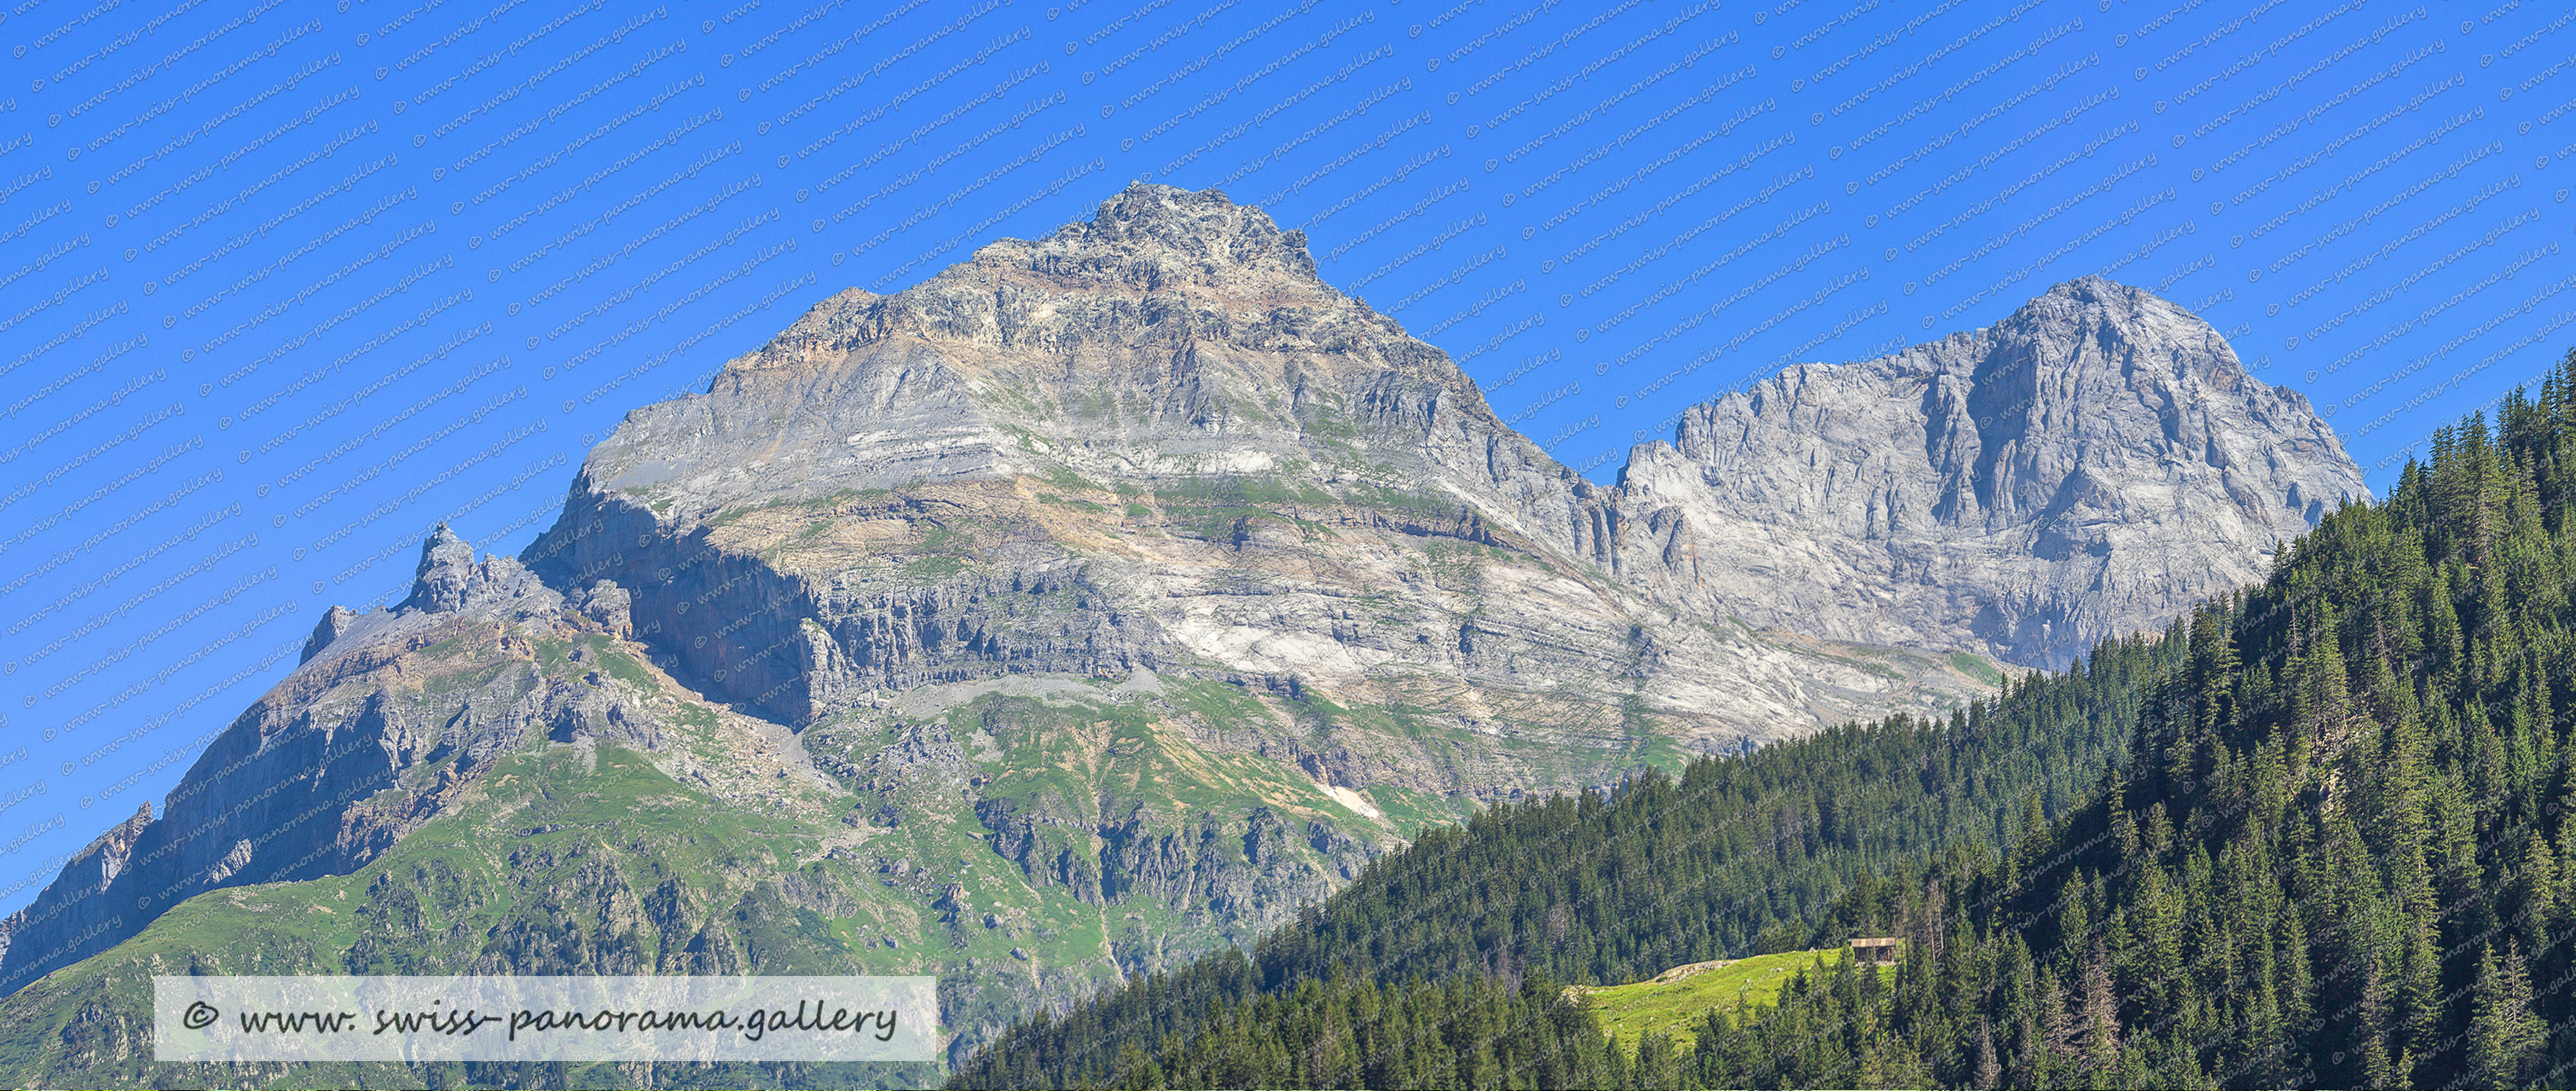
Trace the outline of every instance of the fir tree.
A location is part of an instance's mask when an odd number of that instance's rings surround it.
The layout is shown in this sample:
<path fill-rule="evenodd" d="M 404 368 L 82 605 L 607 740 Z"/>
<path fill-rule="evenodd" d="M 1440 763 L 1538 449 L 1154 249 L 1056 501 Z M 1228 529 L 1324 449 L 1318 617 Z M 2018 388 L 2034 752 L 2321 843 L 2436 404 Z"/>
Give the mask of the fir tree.
<path fill-rule="evenodd" d="M 2083 979 L 2081 1020 L 2082 1026 L 2081 1056 L 2085 1072 L 2098 1074 L 2107 1071 L 2116 1064 L 2120 1051 L 2120 1034 L 2117 1013 L 2118 1004 L 2113 994 L 2108 954 L 2104 941 L 2097 937 L 2092 944 Z"/>
<path fill-rule="evenodd" d="M 2358 1086 L 2370 1089 L 2396 1088 L 2396 1066 L 2388 1051 L 2388 991 L 2385 979 L 2374 961 L 2367 969 L 2355 1030 L 2359 1080 Z"/>
<path fill-rule="evenodd" d="M 2475 981 L 2473 1018 L 2470 1024 L 2468 1078 L 2479 1087 L 2519 1087 L 2522 1074 L 2536 1057 L 2546 1028 L 2530 1013 L 2530 986 L 2519 947 L 2511 947 L 2500 966 L 2491 946 L 2481 950 Z"/>
<path fill-rule="evenodd" d="M 1979 1034 L 1975 1065 L 1969 1086 L 1984 1091 L 1990 1091 L 2001 1086 L 2002 1072 L 2000 1063 L 1996 1053 L 1991 1024 L 1988 1018 L 1981 1015 L 1978 1019 Z"/>

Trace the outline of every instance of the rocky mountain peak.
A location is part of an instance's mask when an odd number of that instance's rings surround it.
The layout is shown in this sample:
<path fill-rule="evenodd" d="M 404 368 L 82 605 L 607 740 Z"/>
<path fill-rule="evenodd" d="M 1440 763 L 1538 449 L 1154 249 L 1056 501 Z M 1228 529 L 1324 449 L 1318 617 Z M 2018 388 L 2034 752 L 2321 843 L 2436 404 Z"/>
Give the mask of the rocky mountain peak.
<path fill-rule="evenodd" d="M 473 548 L 442 521 L 424 541 L 412 593 L 394 610 L 434 614 L 455 612 L 486 603 L 510 600 L 546 592 L 542 583 L 515 559 L 493 555 L 478 563 Z M 342 620 L 328 615 L 321 624 L 328 629 Z"/>
<path fill-rule="evenodd" d="M 2241 378 L 2244 372 L 2222 338 L 2209 345 L 2216 331 L 2187 309 L 2139 287 L 2119 283 L 2097 275 L 2088 275 L 2054 285 L 1984 333 L 1997 338 L 2022 338 L 2070 345 L 2094 330 L 2160 330 L 2170 349 L 2189 347 L 2205 351 L 2177 354 L 2170 351 L 2152 359 L 2158 362 L 2199 364 L 2213 369 L 2212 379 L 2228 373 Z M 2060 362 L 2081 362 L 2083 356 L 2069 353 Z"/>
<path fill-rule="evenodd" d="M 1983 332 L 1996 340 L 2063 347 L 2060 354 L 2036 355 L 2032 362 L 2060 369 L 2112 362 L 2178 378 L 2189 376 L 2230 390 L 2247 377 L 2243 365 L 2224 337 L 2188 309 L 2150 291 L 2096 275 L 2084 275 L 2049 288 Z M 2124 359 L 2070 350 L 2088 340 L 2117 340 L 2137 352 Z"/>
<path fill-rule="evenodd" d="M 1321 281 L 1301 230 L 1280 230 L 1265 211 L 1253 206 L 1235 204 L 1219 190 L 1191 191 L 1138 181 L 1100 205 L 1093 219 L 1064 225 L 1041 241 L 1001 240 L 976 252 L 975 263 L 1008 263 L 1061 280 L 1156 291 L 1193 287 L 1238 292 L 1249 290 L 1338 293 Z M 972 265 L 942 275 L 972 276 Z"/>
<path fill-rule="evenodd" d="M 424 542 L 412 592 L 398 607 L 439 612 L 459 610 L 465 603 L 467 589 L 474 575 L 474 551 L 448 524 L 441 522 Z"/>
<path fill-rule="evenodd" d="M 1184 947 L 1122 939 L 1147 907 L 1206 945 L 1260 930 L 1358 873 L 1361 845 L 1529 793 L 1598 785 L 1683 753 L 1729 753 L 1845 720 L 1942 713 L 1999 682 L 1975 651 L 2046 665 L 2259 575 L 2262 552 L 2359 487 L 2359 474 L 2302 399 L 2248 378 L 2215 330 L 2153 295 L 2095 279 L 2063 284 L 1995 326 L 1860 363 L 1803 365 L 1691 412 L 1677 443 L 1639 446 L 1619 489 L 1595 488 L 1499 421 L 1445 353 L 1316 278 L 1302 238 L 1220 195 L 1137 185 L 1044 239 L 1000 241 L 904 292 L 836 294 L 696 394 L 637 409 L 587 457 L 558 522 L 517 560 L 484 558 L 443 525 L 425 541 L 411 596 L 393 610 L 326 612 L 299 668 L 212 741 L 154 821 L 142 814 L 76 858 L 35 903 L 0 928 L 0 992 L 121 942 L 197 892 L 351 874 L 442 818 L 514 852 L 494 883 L 557 870 L 596 877 L 552 904 L 471 893 L 467 904 L 630 906 L 589 963 L 524 963 L 575 972 L 703 972 L 851 963 L 846 945 L 809 963 L 733 946 L 745 919 L 791 920 L 803 910 L 886 928 L 872 956 L 993 986 L 1023 924 L 1080 903 L 1099 913 L 1013 981 L 1153 972 Z M 695 854 L 702 835 L 748 813 L 803 854 L 794 876 Z M 469 957 L 536 951 L 544 907 L 472 931 Z M 601 801 L 593 837 L 576 818 L 527 825 L 534 799 Z M 453 851 L 444 840 L 379 875 L 398 888 Z M 347 967 L 412 965 L 409 953 L 351 951 Z M 997 1023 L 990 1006 L 943 1013 L 950 1026 Z M 968 912 L 950 882 L 995 893 Z M 961 827 L 991 852 L 959 855 Z"/>
<path fill-rule="evenodd" d="M 1276 465 L 1349 463 L 1360 456 L 1403 469 L 1400 484 L 1453 472 L 1466 492 L 1485 495 L 1484 516 L 1514 522 L 1522 501 L 1504 493 L 1585 488 L 1496 418 L 1473 382 L 1441 351 L 1318 278 L 1301 232 L 1280 230 L 1263 210 L 1234 203 L 1221 193 L 1138 183 L 1102 202 L 1092 216 L 1033 240 L 999 239 L 962 262 L 896 294 L 848 290 L 819 304 L 759 351 L 731 361 L 704 395 L 640 410 L 590 457 L 584 473 L 605 488 L 671 487 L 704 505 L 905 483 L 1071 472 L 1093 480 L 1266 471 Z M 1562 537 L 1567 519 L 1551 511 L 1545 535 Z"/>
<path fill-rule="evenodd" d="M 1235 204 L 1220 191 L 1186 191 L 1158 184 L 1135 183 L 1098 206 L 1092 218 L 1064 225 L 1043 239 L 999 239 L 980 248 L 968 259 L 892 296 L 852 288 L 821 303 L 761 351 L 731 364 L 733 374 L 810 365 L 875 343 L 916 341 L 984 350 L 1022 350 L 1060 356 L 1103 347 L 1150 348 L 1167 354 L 1199 343 L 1222 342 L 1249 348 L 1325 348 L 1372 340 L 1406 341 L 1399 327 L 1321 281 L 1301 231 L 1282 231 L 1260 208 Z M 1038 380 L 1087 379 L 1083 376 L 1040 374 Z"/>
<path fill-rule="evenodd" d="M 2306 531 L 2336 502 L 2368 497 L 2360 472 L 2302 395 L 2252 378 L 2219 332 L 2185 309 L 2141 289 L 2090 276 L 2058 285 L 1995 324 L 1870 361 L 1803 365 L 1687 412 L 1672 446 L 1641 446 L 1626 475 L 1631 502 L 1688 513 L 1697 526 L 1718 528 L 1699 565 L 1745 613 L 1845 638 L 1973 647 L 2028 665 L 2059 665 L 2109 635 L 2160 624 L 2199 597 L 2259 579 L 2272 544 Z"/>

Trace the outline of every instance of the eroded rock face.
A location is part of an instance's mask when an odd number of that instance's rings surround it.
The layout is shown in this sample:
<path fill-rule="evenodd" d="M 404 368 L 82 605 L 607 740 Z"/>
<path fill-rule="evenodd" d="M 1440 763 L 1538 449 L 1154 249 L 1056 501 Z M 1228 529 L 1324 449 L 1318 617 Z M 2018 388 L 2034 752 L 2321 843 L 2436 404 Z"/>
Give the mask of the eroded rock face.
<path fill-rule="evenodd" d="M 636 410 L 587 460 L 559 525 L 523 556 L 558 587 L 611 578 L 630 594 L 633 621 L 696 683 L 794 723 L 814 723 L 892 690 L 1017 674 L 1125 677 L 1140 670 L 1238 685 L 1276 709 L 1276 724 L 1247 724 L 1233 746 L 1334 752 L 1345 780 L 1480 797 L 1604 782 L 1649 734 L 1719 750 L 1894 708 L 1938 709 L 1980 687 L 1933 656 L 1871 671 L 1785 636 L 1754 633 L 1705 610 L 1684 618 L 1624 575 L 1636 533 L 1616 491 L 1588 483 L 1501 422 L 1449 357 L 1318 278 L 1301 236 L 1220 195 L 1138 184 L 1045 239 L 997 241 L 923 284 L 891 296 L 851 290 L 819 304 L 761 351 L 733 361 L 704 394 Z M 1339 706 L 1407 706 L 1477 742 L 1464 747 L 1339 723 L 1331 740 L 1300 740 L 1294 724 L 1315 695 Z"/>
<path fill-rule="evenodd" d="M 1994 326 L 1864 362 L 1796 366 L 1750 390 L 1690 410 L 1674 443 L 1639 446 L 1624 477 L 1623 505 L 1686 525 L 1698 562 L 1684 571 L 1668 562 L 1652 589 L 1659 597 L 1840 639 L 1979 650 L 2025 666 L 2060 667 L 2106 637 L 2162 626 L 2197 599 L 2260 580 L 2274 543 L 2297 537 L 2340 502 L 2368 498 L 2359 469 L 2301 395 L 2251 379 L 2218 332 L 2176 305 L 2135 288 L 2091 277 L 2059 285 Z"/>
<path fill-rule="evenodd" d="M 431 611 L 453 611 L 464 606 L 467 591 L 475 576 L 474 550 L 442 522 L 424 543 L 413 590 L 400 607 Z"/>

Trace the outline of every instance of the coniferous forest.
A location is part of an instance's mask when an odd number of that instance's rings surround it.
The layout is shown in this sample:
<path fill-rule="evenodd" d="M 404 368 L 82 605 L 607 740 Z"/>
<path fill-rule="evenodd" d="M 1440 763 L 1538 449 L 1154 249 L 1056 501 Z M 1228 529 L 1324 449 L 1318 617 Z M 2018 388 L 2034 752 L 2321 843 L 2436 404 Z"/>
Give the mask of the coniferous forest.
<path fill-rule="evenodd" d="M 2576 825 L 2563 806 L 2576 775 L 2576 352 L 2540 388 L 2436 433 L 2428 462 L 2409 464 L 2385 502 L 2346 505 L 2278 553 L 2266 582 L 2204 605 L 2157 637 L 2109 642 L 2068 672 L 2027 678 L 1942 722 L 1894 718 L 1629 781 L 1617 790 L 1500 807 L 1376 862 L 1352 885 L 1245 954 L 1232 950 L 1020 1025 L 956 1072 L 953 1086 L 1728 1087 L 2549 1087 L 2576 1082 Z M 1903 940 L 1892 975 L 1817 962 L 1766 1004 L 1706 1012 L 1693 1036 L 1620 1050 L 1559 983 L 1618 985 L 1691 961 L 1837 946 L 1855 935 Z"/>

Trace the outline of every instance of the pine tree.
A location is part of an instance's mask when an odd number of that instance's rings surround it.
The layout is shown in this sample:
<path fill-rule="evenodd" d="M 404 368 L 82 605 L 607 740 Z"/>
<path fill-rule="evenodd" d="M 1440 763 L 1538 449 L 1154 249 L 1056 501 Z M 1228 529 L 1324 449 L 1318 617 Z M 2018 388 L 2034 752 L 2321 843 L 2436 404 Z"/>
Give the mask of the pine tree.
<path fill-rule="evenodd" d="M 2401 1022 L 2404 1045 L 2395 1074 L 2398 1084 L 2421 1084 L 2429 1073 L 2416 1070 L 2438 1047 L 2443 1016 L 2443 994 L 2432 907 L 2427 901 L 2420 910 L 2410 906 L 2403 925 L 2407 942 L 2403 964 L 2400 997 L 2403 1014 Z"/>
<path fill-rule="evenodd" d="M 2512 1011 L 2492 945 L 2480 949 L 2474 985 L 2472 1018 L 2468 1043 L 2468 1078 L 2476 1087 L 2510 1087 L 2514 1066 L 2511 1056 L 2511 1040 L 2518 1013 Z"/>
<path fill-rule="evenodd" d="M 2058 1067 L 2053 1063 L 2039 1019 L 2039 1011 L 2036 1004 L 2022 1011 L 2017 1024 L 2008 1083 L 2016 1087 L 2044 1087 L 2053 1085 Z"/>
<path fill-rule="evenodd" d="M 2279 970 L 2277 1001 L 2285 1025 L 2295 1041 L 2311 1023 L 2315 1010 L 2315 985 L 2310 963 L 2306 929 L 2294 907 L 2285 906 L 2282 914 L 2279 947 L 2276 959 Z"/>
<path fill-rule="evenodd" d="M 2514 885 L 2518 895 L 2513 909 L 2516 927 L 2525 948 L 2536 953 L 2547 950 L 2551 942 L 2551 926 L 2558 917 L 2557 895 L 2559 883 L 2555 855 L 2535 825 L 2524 837 Z"/>
<path fill-rule="evenodd" d="M 2097 936 L 2093 942 L 2084 976 L 2081 1019 L 2083 1036 L 2081 1050 L 2084 1068 L 2090 1074 L 2105 1073 L 2116 1064 L 2120 1053 L 2120 1030 L 2117 1012 L 2118 1003 L 2113 992 L 2108 955 L 2104 941 Z"/>
<path fill-rule="evenodd" d="M 2053 969 L 2043 968 L 2040 972 L 2038 999 L 2044 1036 L 2042 1047 L 2049 1071 L 2079 1071 L 2084 1057 L 2085 1027 L 2077 1013 L 2071 1008 L 2068 995 Z"/>
<path fill-rule="evenodd" d="M 1667 1088 L 1681 1086 L 1682 1059 L 1669 1036 L 1661 1033 L 1647 1033 L 1641 1041 L 1630 1086 L 1642 1088 Z"/>
<path fill-rule="evenodd" d="M 1118 1061 L 1118 1070 L 1126 1074 L 1121 1085 L 1131 1091 L 1157 1091 L 1168 1086 L 1165 1073 L 1157 1061 L 1131 1043 L 1122 1048 Z"/>
<path fill-rule="evenodd" d="M 2507 957 L 2500 966 L 2491 945 L 2481 950 L 2473 996 L 2473 1012 L 2469 1036 L 2468 1078 L 2477 1085 L 2489 1087 L 2518 1087 L 2523 1073 L 2537 1057 L 2546 1028 L 2530 1011 L 2531 991 L 2523 959 L 2517 945 L 2509 945 Z"/>
<path fill-rule="evenodd" d="M 2396 1069 L 2387 1047 L 2388 1023 L 2388 990 L 2385 979 L 2374 958 L 2367 969 L 2354 1033 L 2359 1054 L 2360 1087 L 2372 1089 L 2395 1088 Z"/>
<path fill-rule="evenodd" d="M 1970 1086 L 1981 1091 L 1991 1091 L 2002 1086 L 2002 1071 L 1996 1052 L 1990 1020 L 1981 1015 L 1978 1019 L 1979 1034 L 1975 1065 L 1970 1081 Z"/>

